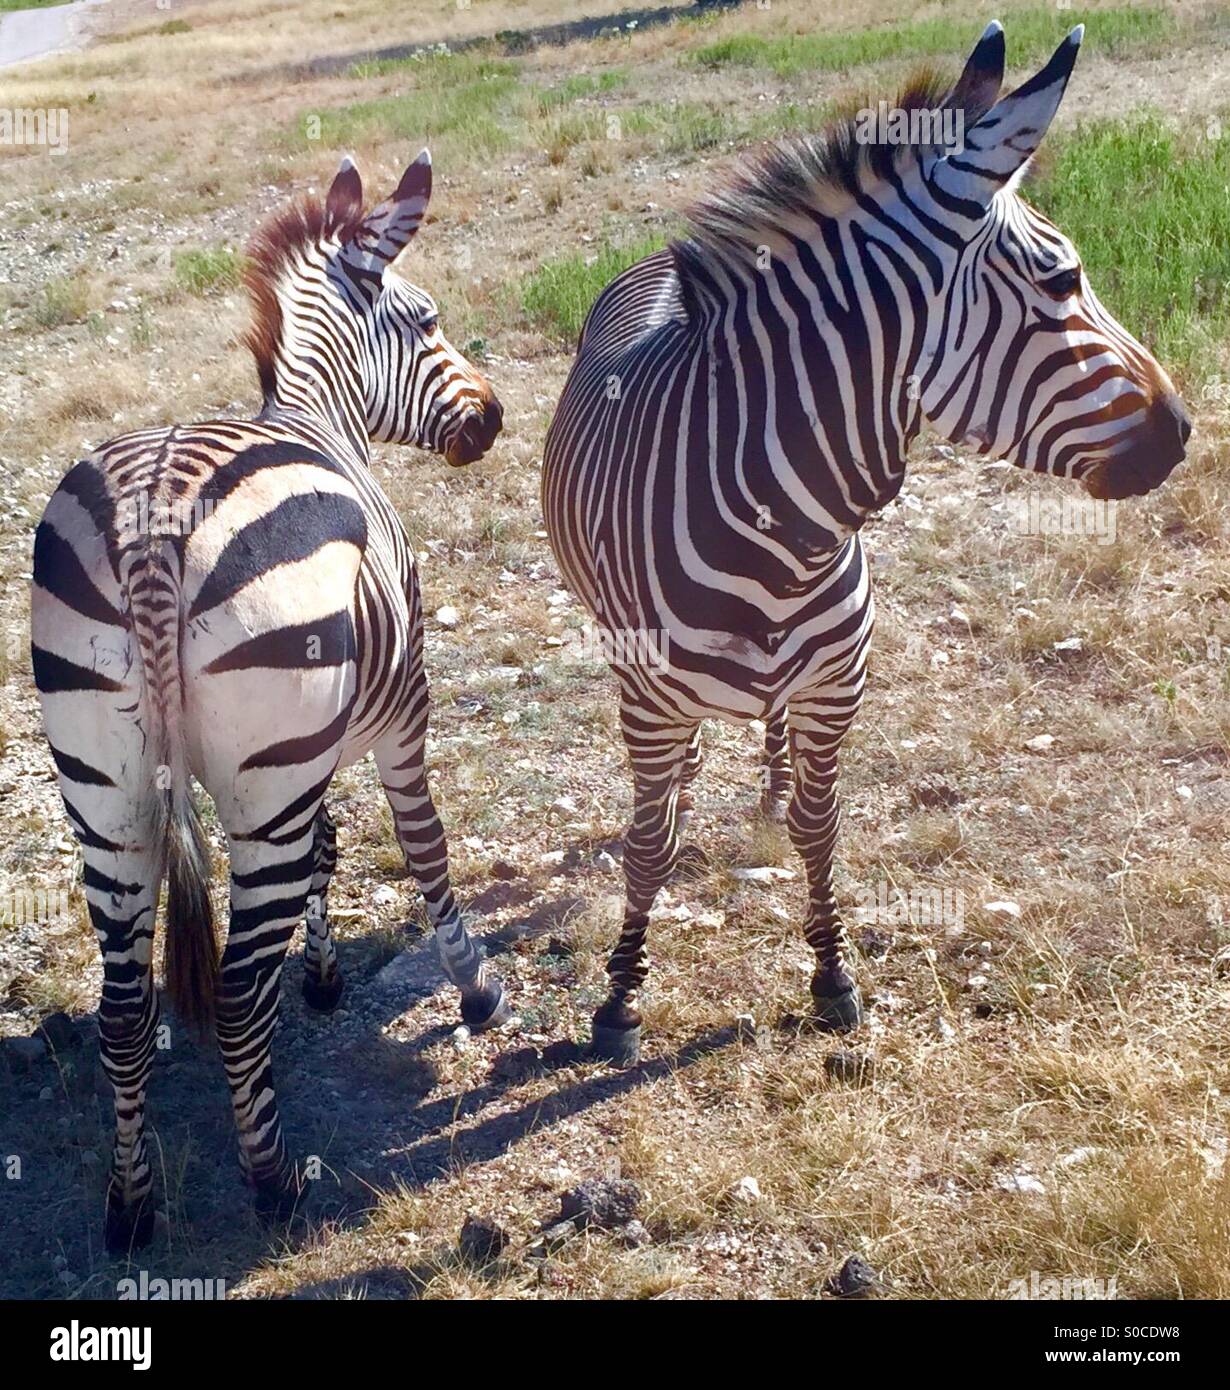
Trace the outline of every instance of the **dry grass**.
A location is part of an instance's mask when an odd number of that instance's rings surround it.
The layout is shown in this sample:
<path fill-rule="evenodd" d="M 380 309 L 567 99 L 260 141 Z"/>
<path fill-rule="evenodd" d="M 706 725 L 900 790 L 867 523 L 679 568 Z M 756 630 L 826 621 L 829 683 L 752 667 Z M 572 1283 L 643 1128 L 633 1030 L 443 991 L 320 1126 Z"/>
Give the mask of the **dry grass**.
<path fill-rule="evenodd" d="M 229 1139 L 204 1127 L 166 1146 L 172 1242 L 149 1256 L 150 1271 L 170 1273 L 189 1258 L 251 1297 L 298 1291 L 461 1297 L 815 1296 L 848 1253 L 861 1252 L 896 1296 L 994 1297 L 1029 1271 L 1117 1279 L 1120 1294 L 1218 1298 L 1230 1294 L 1225 1081 L 1230 1000 L 1213 960 L 1230 939 L 1230 873 L 1224 853 L 1230 713 L 1229 415 L 1216 381 L 1201 401 L 1191 460 L 1158 495 L 1119 510 L 1115 542 L 1013 535 L 1005 508 L 1034 481 L 923 446 L 901 500 L 867 528 L 881 610 L 871 694 L 845 754 L 839 888 L 959 892 L 960 921 L 904 923 L 854 931 L 871 1020 L 852 1044 L 875 1064 L 861 1087 L 829 1079 L 830 1041 L 778 1026 L 804 999 L 810 961 L 798 932 L 802 883 L 740 884 L 731 865 L 794 863 L 779 836 L 752 817 L 755 731 L 710 727 L 693 835 L 710 862 L 675 882 L 655 915 L 645 1071 L 619 1078 L 587 1065 L 497 1084 L 492 1064 L 514 1046 L 585 1034 L 618 920 L 620 879 L 591 860 L 620 837 L 630 805 L 611 682 L 597 668 L 566 665 L 552 642 L 575 621 L 541 533 L 537 463 L 569 357 L 523 309 L 517 285 L 564 249 L 596 256 L 607 240 L 659 234 L 732 139 L 771 105 L 830 101 L 871 73 L 795 81 L 764 73 L 701 72 L 681 60 L 693 46 L 739 32 L 799 33 L 902 18 L 900 3 L 809 0 L 517 58 L 534 100 L 508 117 L 500 149 L 467 157 L 465 122 L 438 150 L 435 213 L 405 269 L 440 299 L 447 333 L 482 359 L 506 406 L 506 431 L 490 461 L 460 474 L 426 458 L 385 452 L 376 464 L 420 555 L 428 614 L 449 602 L 463 618 L 455 633 L 427 624 L 435 705 L 429 757 L 462 894 L 493 929 L 578 898 L 566 919 L 500 955 L 524 1036 L 450 1042 L 451 1000 L 422 999 L 390 1019 L 375 1012 L 363 976 L 392 955 L 412 906 L 370 765 L 339 778 L 342 863 L 335 890 L 351 1019 L 306 1023 L 288 997 L 282 1079 L 307 1125 L 318 1056 L 386 1096 L 368 1167 L 328 1148 L 351 1206 L 283 1249 L 230 1230 L 247 1219 L 238 1186 L 209 1187 Z M 177 254 L 241 244 L 263 210 L 330 173 L 337 152 L 295 138 L 304 114 L 393 101 L 417 88 L 414 71 L 296 79 L 282 63 L 560 17 L 551 0 L 428 5 L 410 27 L 375 0 L 177 5 L 187 32 L 156 33 L 157 13 L 132 7 L 137 34 L 9 77 L 13 103 L 71 105 L 72 147 L 64 159 L 7 156 L 0 251 L 13 267 L 0 319 L 19 330 L 0 391 L 0 612 L 5 634 L 0 690 L 0 888 L 67 879 L 66 834 L 21 652 L 32 527 L 44 498 L 82 446 L 136 425 L 255 408 L 255 378 L 236 345 L 246 310 L 224 280 L 202 297 L 184 292 Z M 79 911 L 62 932 L 23 937 L 0 1026 L 20 1032 L 49 1009 L 93 1007 L 98 965 Z M 643 1184 L 650 1246 L 585 1234 L 543 1262 L 520 1258 L 564 1187 L 617 1170 Z M 1203 97 L 1174 53 L 1079 68 L 1073 89 L 1090 115 L 1152 100 L 1180 126 L 1222 91 L 1212 73 Z M 357 146 L 371 192 L 383 190 L 422 141 L 378 118 Z M 456 1233 L 469 1210 L 496 1216 L 515 1236 L 512 1256 L 482 1272 L 456 1258 Z M 663 91 L 694 113 L 729 112 L 716 147 L 663 125 Z M 115 1271 L 68 1243 L 83 1289 L 109 1293 Z M 37 1234 L 15 1267 L 13 1291 L 45 1286 Z M 54 1210 L 97 1219 L 96 1188 L 83 1178 Z M 741 1177 L 756 1177 L 762 1198 L 744 1205 L 729 1195 Z M 620 78 L 571 86 L 567 104 L 535 95 L 610 71 Z M 184 1077 L 169 1077 L 154 1105 L 169 1117 Z M 731 1038 L 735 1014 L 755 1016 L 756 1040 Z M 376 910 L 371 890 L 392 881 L 399 903 Z M 592 133 L 622 112 L 622 145 Z M 933 3 L 907 10 L 962 15 L 975 7 Z M 202 1226 L 203 1189 L 223 1216 Z M 438 1176 L 421 1150 L 446 1144 Z"/>

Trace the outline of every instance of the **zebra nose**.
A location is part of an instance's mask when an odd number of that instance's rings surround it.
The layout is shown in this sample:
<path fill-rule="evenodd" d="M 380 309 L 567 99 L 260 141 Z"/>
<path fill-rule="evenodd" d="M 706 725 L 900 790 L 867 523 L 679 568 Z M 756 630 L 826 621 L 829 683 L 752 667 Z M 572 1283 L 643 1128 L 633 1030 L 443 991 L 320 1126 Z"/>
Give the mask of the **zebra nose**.
<path fill-rule="evenodd" d="M 1167 419 L 1177 431 L 1181 448 L 1185 447 L 1193 430 L 1191 420 L 1178 395 L 1171 392 L 1154 407 L 1159 417 L 1159 428 L 1164 432 Z"/>
<path fill-rule="evenodd" d="M 497 399 L 492 395 L 483 403 L 482 407 L 469 415 L 459 430 L 446 456 L 449 464 L 462 465 L 474 462 L 488 451 L 502 427 L 503 411 Z"/>

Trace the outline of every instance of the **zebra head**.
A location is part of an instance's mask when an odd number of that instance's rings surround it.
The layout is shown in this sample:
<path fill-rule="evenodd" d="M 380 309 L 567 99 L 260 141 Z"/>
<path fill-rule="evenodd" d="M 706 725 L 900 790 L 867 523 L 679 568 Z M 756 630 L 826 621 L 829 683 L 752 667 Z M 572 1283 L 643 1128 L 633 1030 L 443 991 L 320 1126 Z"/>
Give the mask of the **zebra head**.
<path fill-rule="evenodd" d="M 249 249 L 248 285 L 254 301 L 254 325 L 247 338 L 256 358 L 268 409 L 291 409 L 326 417 L 366 455 L 367 440 L 416 445 L 440 454 L 455 467 L 473 462 L 488 450 L 502 427 L 502 409 L 489 384 L 441 332 L 437 307 L 430 295 L 398 274 L 392 264 L 419 230 L 431 196 L 431 158 L 425 149 L 406 169 L 394 194 L 365 214 L 361 178 L 352 160 L 344 158 L 323 203 L 310 199 L 284 209 L 259 230 Z"/>
<path fill-rule="evenodd" d="M 438 308 L 429 294 L 392 270 L 393 263 L 419 230 L 430 200 L 432 181 L 431 155 L 425 148 L 405 171 L 395 192 L 354 225 L 355 210 L 362 208 L 363 192 L 358 170 L 349 158 L 344 159 L 326 199 L 326 214 L 353 228 L 338 250 L 337 267 L 360 291 L 363 349 L 361 359 L 367 428 L 372 440 L 415 445 L 440 453 L 454 467 L 471 463 L 488 451 L 502 426 L 502 408 L 487 382 L 447 340 L 440 328 Z"/>
<path fill-rule="evenodd" d="M 1018 195 L 1016 187 L 1057 110 L 1076 59 L 1084 27 L 1075 28 L 1040 72 L 1007 96 L 999 97 L 1004 68 L 1004 30 L 994 21 L 984 33 L 944 105 L 963 111 L 964 142 L 919 161 L 917 190 L 928 218 L 938 220 L 953 254 L 944 258 L 939 298 L 931 305 L 917 386 L 923 416 L 946 437 L 1029 470 L 1078 479 L 1099 500 L 1145 494 L 1160 484 L 1183 458 L 1191 424 L 1166 372 L 1148 351 L 1100 305 L 1069 239 Z"/>

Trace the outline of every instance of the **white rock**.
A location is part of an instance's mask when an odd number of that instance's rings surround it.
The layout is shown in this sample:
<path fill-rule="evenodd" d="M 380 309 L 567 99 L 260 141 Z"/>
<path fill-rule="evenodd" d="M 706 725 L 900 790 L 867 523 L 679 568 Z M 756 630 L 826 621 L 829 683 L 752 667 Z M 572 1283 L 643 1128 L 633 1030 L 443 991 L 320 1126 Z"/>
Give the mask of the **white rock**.
<path fill-rule="evenodd" d="M 1082 649 L 1082 639 L 1076 636 L 1053 643 L 1053 650 L 1060 653 L 1065 652 L 1080 652 Z"/>
<path fill-rule="evenodd" d="M 1103 1151 L 1098 1147 L 1092 1146 L 1083 1146 L 1064 1155 L 1058 1159 L 1057 1166 L 1064 1168 L 1076 1167 L 1084 1164 Z"/>
<path fill-rule="evenodd" d="M 438 625 L 447 630 L 454 630 L 460 622 L 460 616 L 458 610 L 454 607 L 446 605 L 439 608 L 435 614 L 435 619 Z"/>
<path fill-rule="evenodd" d="M 1031 1195 L 1045 1195 L 1046 1189 L 1040 1180 L 1031 1174 L 1020 1172 L 1008 1174 L 1000 1174 L 995 1178 L 996 1185 L 1002 1190 L 1015 1193 Z"/>
<path fill-rule="evenodd" d="M 983 904 L 983 910 L 995 916 L 1008 917 L 1019 920 L 1023 912 L 1019 904 L 1010 900 L 996 900 Z"/>
<path fill-rule="evenodd" d="M 933 1035 L 941 1040 L 946 1042 L 954 1040 L 957 1036 L 957 1032 L 947 1020 L 941 1015 L 936 1015 L 930 1026 L 930 1030 Z"/>
<path fill-rule="evenodd" d="M 755 867 L 739 867 L 731 870 L 731 876 L 738 881 L 762 884 L 792 881 L 797 877 L 795 871 L 775 866 L 759 866 Z"/>
<path fill-rule="evenodd" d="M 749 1175 L 741 1178 L 730 1190 L 730 1195 L 734 1200 L 742 1203 L 749 1204 L 759 1201 L 763 1196 L 757 1180 Z"/>
<path fill-rule="evenodd" d="M 399 894 L 394 888 L 388 885 L 380 885 L 372 892 L 372 900 L 375 905 L 380 906 L 392 905 L 399 900 Z"/>
<path fill-rule="evenodd" d="M 1042 734 L 1031 738 L 1025 741 L 1024 746 L 1028 751 L 1043 752 L 1048 750 L 1055 744 L 1055 736 L 1048 734 Z"/>

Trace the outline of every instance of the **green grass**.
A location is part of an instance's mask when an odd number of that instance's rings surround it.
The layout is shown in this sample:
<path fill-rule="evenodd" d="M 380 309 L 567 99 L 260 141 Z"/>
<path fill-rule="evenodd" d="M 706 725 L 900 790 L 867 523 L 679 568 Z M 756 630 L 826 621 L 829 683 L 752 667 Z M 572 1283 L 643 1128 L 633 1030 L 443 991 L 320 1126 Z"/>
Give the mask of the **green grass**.
<path fill-rule="evenodd" d="M 89 283 L 82 278 L 66 278 L 53 279 L 43 286 L 31 307 L 31 317 L 40 328 L 49 329 L 85 320 L 90 309 L 92 297 Z"/>
<path fill-rule="evenodd" d="M 629 70 L 622 68 L 614 68 L 595 74 L 575 74 L 566 78 L 561 82 L 540 92 L 538 99 L 540 112 L 545 115 L 582 99 L 605 95 L 625 85 L 630 79 Z"/>
<path fill-rule="evenodd" d="M 1115 317 L 1151 348 L 1171 373 L 1191 382 L 1218 368 L 1230 314 L 1230 119 L 1222 122 L 1228 133 L 1216 140 L 1177 134 L 1158 116 L 1145 113 L 1127 119 L 1091 122 L 1050 146 L 1045 174 L 1029 186 L 1026 196 L 1073 240 L 1095 291 Z"/>
<path fill-rule="evenodd" d="M 413 62 L 416 85 L 412 90 L 319 112 L 306 112 L 295 125 L 297 138 L 336 148 L 349 147 L 376 140 L 437 140 L 441 136 L 458 138 L 461 150 L 471 158 L 484 158 L 505 151 L 513 145 L 513 132 L 535 111 L 535 92 L 520 81 L 516 67 L 510 63 L 462 56 L 437 56 Z"/>
<path fill-rule="evenodd" d="M 67 0 L 0 0 L 0 12 L 28 9 L 47 8 L 56 7 L 67 2 Z"/>
<path fill-rule="evenodd" d="M 535 324 L 572 347 L 595 297 L 616 275 L 667 244 L 665 236 L 651 235 L 624 243 L 607 243 L 594 258 L 591 253 L 574 253 L 548 261 L 523 280 L 521 288 L 522 306 Z"/>
<path fill-rule="evenodd" d="M 691 61 L 712 67 L 731 65 L 762 67 L 786 77 L 803 72 L 840 71 L 888 59 L 956 58 L 972 49 L 980 23 L 978 19 L 945 17 L 830 33 L 766 37 L 739 33 L 700 47 L 690 55 Z M 1085 48 L 1096 53 L 1116 55 L 1154 45 L 1171 33 L 1176 22 L 1166 10 L 1154 7 L 1123 7 L 1094 10 L 1079 8 L 1058 10 L 1052 6 L 1010 11 L 1005 20 L 1008 59 L 1012 68 L 1041 65 L 1068 31 L 1080 22 L 1087 25 Z"/>
<path fill-rule="evenodd" d="M 182 290 L 193 295 L 204 295 L 216 290 L 235 288 L 242 280 L 243 258 L 228 248 L 197 249 L 176 253 L 174 260 L 174 275 L 176 283 Z"/>

